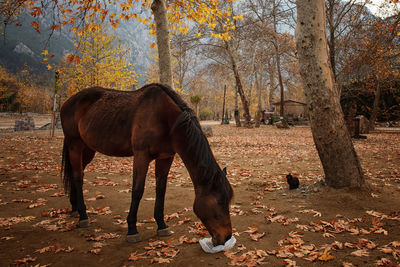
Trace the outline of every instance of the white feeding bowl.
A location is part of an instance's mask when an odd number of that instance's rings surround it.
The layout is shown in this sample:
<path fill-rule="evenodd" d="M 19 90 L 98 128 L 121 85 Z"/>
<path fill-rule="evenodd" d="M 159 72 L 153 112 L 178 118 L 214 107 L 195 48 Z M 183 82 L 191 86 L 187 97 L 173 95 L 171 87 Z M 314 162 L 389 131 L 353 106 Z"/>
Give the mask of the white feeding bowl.
<path fill-rule="evenodd" d="M 211 237 L 199 240 L 200 245 L 205 252 L 210 253 L 217 253 L 223 251 L 229 250 L 233 248 L 236 242 L 236 238 L 233 236 L 228 240 L 226 241 L 224 245 L 213 246 L 212 239 Z"/>

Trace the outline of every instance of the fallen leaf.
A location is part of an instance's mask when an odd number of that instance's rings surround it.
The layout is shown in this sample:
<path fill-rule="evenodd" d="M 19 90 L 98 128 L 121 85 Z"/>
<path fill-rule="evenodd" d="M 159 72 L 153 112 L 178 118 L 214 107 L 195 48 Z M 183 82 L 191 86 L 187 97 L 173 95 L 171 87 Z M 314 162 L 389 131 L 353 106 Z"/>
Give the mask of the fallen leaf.
<path fill-rule="evenodd" d="M 400 241 L 394 241 L 389 244 L 392 245 L 394 247 L 400 247 Z"/>
<path fill-rule="evenodd" d="M 314 217 L 317 217 L 315 216 L 321 217 L 322 215 L 321 213 L 312 209 L 304 209 L 306 210 L 297 211 L 300 213 L 309 213 L 313 214 Z"/>
<path fill-rule="evenodd" d="M 93 249 L 89 250 L 89 252 L 96 255 L 100 255 L 101 253 L 101 249 L 99 248 L 95 249 Z"/>
<path fill-rule="evenodd" d="M 144 257 L 145 253 L 140 253 L 139 255 L 137 251 L 134 252 L 132 252 L 129 257 L 128 260 L 131 261 L 135 261 L 143 259 L 144 259 L 148 258 L 145 256 Z"/>
<path fill-rule="evenodd" d="M 102 248 L 105 244 L 106 243 L 100 242 L 94 242 L 92 246 L 94 247 L 92 248 Z"/>
<path fill-rule="evenodd" d="M 36 258 L 30 257 L 28 254 L 28 256 L 22 259 L 15 260 L 14 263 L 16 265 L 22 264 L 26 265 L 28 263 L 36 261 L 37 258 L 35 257 Z"/>
<path fill-rule="evenodd" d="M 393 251 L 393 249 L 388 247 L 383 247 L 378 249 L 380 250 L 380 251 L 387 254 L 391 254 Z"/>
<path fill-rule="evenodd" d="M 177 250 L 170 248 L 164 248 L 159 252 L 161 252 L 163 256 L 169 257 L 172 258 L 176 256 L 179 252 L 179 250 Z"/>
<path fill-rule="evenodd" d="M 327 238 L 330 237 L 334 237 L 332 238 L 336 237 L 332 234 L 328 233 L 324 233 L 323 236 L 323 237 Z"/>
<path fill-rule="evenodd" d="M 355 251 L 354 251 L 350 254 L 352 255 L 361 257 L 364 256 L 369 256 L 369 252 L 365 249 L 360 249 Z"/>
<path fill-rule="evenodd" d="M 170 259 L 163 258 L 159 257 L 155 257 L 151 259 L 151 264 L 156 263 L 169 263 L 171 262 Z"/>
<path fill-rule="evenodd" d="M 398 264 L 393 262 L 390 260 L 386 258 L 382 258 L 378 260 L 375 263 L 376 266 L 393 267 L 399 266 L 398 265 Z"/>
<path fill-rule="evenodd" d="M 255 225 L 247 228 L 249 229 L 244 231 L 245 232 L 251 234 L 253 234 L 257 232 L 258 231 L 258 227 Z"/>
<path fill-rule="evenodd" d="M 255 241 L 260 241 L 258 240 L 265 236 L 265 232 L 261 233 L 258 233 L 250 234 L 250 238 Z"/>
<path fill-rule="evenodd" d="M 342 265 L 342 267 L 356 267 L 351 263 L 347 262 L 343 262 Z"/>
<path fill-rule="evenodd" d="M 297 262 L 289 259 L 284 259 L 282 263 L 280 264 L 283 266 L 294 267 L 299 266 L 295 263 Z"/>
<path fill-rule="evenodd" d="M 329 249 L 325 249 L 323 253 L 320 257 L 318 257 L 319 260 L 324 261 L 329 261 L 334 259 L 334 256 L 330 254 L 330 253 Z"/>

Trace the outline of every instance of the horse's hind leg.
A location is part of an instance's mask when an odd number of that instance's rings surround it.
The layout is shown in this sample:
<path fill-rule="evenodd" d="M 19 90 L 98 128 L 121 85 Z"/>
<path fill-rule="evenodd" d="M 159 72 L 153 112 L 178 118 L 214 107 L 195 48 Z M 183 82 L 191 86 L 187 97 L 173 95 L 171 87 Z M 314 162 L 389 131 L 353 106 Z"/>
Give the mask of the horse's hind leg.
<path fill-rule="evenodd" d="M 85 146 L 83 150 L 82 159 L 82 178 L 83 180 L 84 172 L 84 171 L 86 167 L 92 160 L 95 154 L 95 151 L 92 150 L 86 146 Z M 71 216 L 75 217 L 76 216 L 80 213 L 78 213 L 77 204 L 77 192 L 73 183 L 71 183 L 70 194 L 70 202 L 72 207 Z"/>
<path fill-rule="evenodd" d="M 168 236 L 172 234 L 168 229 L 168 227 L 165 223 L 164 218 L 164 204 L 166 189 L 167 182 L 167 178 L 171 165 L 173 161 L 174 157 L 163 159 L 156 159 L 155 169 L 156 179 L 156 198 L 154 210 L 154 217 L 157 223 L 158 227 L 157 235 L 162 236 Z"/>
<path fill-rule="evenodd" d="M 137 230 L 136 224 L 137 220 L 137 213 L 140 201 L 143 195 L 146 176 L 150 159 L 147 152 L 135 152 L 134 155 L 134 167 L 133 171 L 132 194 L 132 198 L 129 213 L 127 219 L 128 226 L 128 230 L 127 241 L 133 243 L 141 241 Z"/>
<path fill-rule="evenodd" d="M 75 139 L 70 142 L 69 148 L 68 146 L 69 152 L 69 158 L 72 169 L 71 194 L 70 199 L 73 209 L 74 209 L 74 204 L 80 216 L 79 221 L 79 227 L 88 227 L 89 223 L 87 214 L 86 213 L 86 207 L 84 203 L 83 193 L 82 189 L 83 181 L 83 154 L 85 147 L 84 143 L 79 139 Z"/>

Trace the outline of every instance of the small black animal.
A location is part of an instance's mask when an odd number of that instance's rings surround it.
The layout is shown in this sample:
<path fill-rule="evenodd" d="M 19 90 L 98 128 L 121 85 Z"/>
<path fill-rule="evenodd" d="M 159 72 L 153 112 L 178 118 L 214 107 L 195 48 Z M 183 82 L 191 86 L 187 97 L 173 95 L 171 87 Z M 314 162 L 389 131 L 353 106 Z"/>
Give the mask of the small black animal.
<path fill-rule="evenodd" d="M 289 183 L 289 188 L 290 190 L 295 189 L 297 189 L 299 186 L 299 179 L 297 177 L 293 177 L 290 172 L 286 177 L 287 179 L 288 185 Z"/>

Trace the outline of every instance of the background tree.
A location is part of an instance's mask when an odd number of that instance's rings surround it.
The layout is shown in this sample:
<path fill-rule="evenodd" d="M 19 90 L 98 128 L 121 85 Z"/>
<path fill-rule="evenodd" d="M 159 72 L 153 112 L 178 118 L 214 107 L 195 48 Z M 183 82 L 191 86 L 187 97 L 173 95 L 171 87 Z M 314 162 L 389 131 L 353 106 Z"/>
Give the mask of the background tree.
<path fill-rule="evenodd" d="M 299 59 L 300 70 L 304 83 L 308 109 L 313 137 L 325 174 L 325 179 L 328 185 L 336 188 L 345 187 L 360 187 L 364 182 L 364 178 L 358 158 L 354 148 L 348 131 L 346 127 L 338 93 L 336 89 L 333 75 L 329 61 L 329 56 L 327 48 L 326 31 L 326 23 L 325 4 L 324 0 L 315 0 L 311 1 L 303 0 L 297 0 L 297 17 L 296 40 L 297 48 Z"/>
<path fill-rule="evenodd" d="M 2 0 L 0 6 L 0 16 L 2 20 L 2 28 L 3 39 L 5 43 L 6 37 L 6 32 L 8 25 L 9 25 L 15 21 L 22 13 L 25 7 L 27 1 L 25 0 Z M 17 26 L 19 25 L 18 23 Z"/>
<path fill-rule="evenodd" d="M 167 13 L 166 4 L 164 0 L 154 0 L 151 6 L 154 16 L 154 20 L 156 25 L 157 43 L 158 52 L 159 60 L 159 68 L 160 82 L 169 86 L 174 87 L 172 73 L 172 66 L 171 57 L 170 42 Z"/>
<path fill-rule="evenodd" d="M 221 20 L 227 15 L 219 10 L 220 1 L 210 0 L 186 1 L 145 0 L 129 0 L 125 2 L 113 1 L 104 2 L 87 0 L 79 1 L 66 1 L 62 2 L 50 0 L 38 1 L 24 1 L 24 6 L 30 13 L 34 19 L 31 24 L 37 32 L 40 32 L 42 26 L 40 20 L 44 13 L 53 13 L 49 28 L 51 36 L 54 31 L 61 31 L 62 28 L 71 27 L 77 34 L 82 35 L 85 31 L 90 30 L 94 26 L 90 19 L 97 16 L 103 23 L 110 23 L 115 29 L 120 23 L 120 21 L 126 21 L 134 18 L 141 22 L 151 26 L 151 31 L 157 35 L 157 45 L 159 57 L 159 73 L 161 82 L 165 83 L 173 87 L 171 56 L 170 55 L 170 45 L 169 28 L 173 29 L 178 29 L 183 33 L 186 26 L 183 24 L 188 21 L 195 21 L 204 28 L 209 27 L 213 28 L 217 18 Z M 229 21 L 224 24 L 223 32 L 217 36 L 227 37 L 230 24 Z M 141 12 L 149 9 L 153 10 L 154 23 L 151 23 L 152 19 L 147 17 L 148 12 Z M 79 56 L 75 55 L 69 60 L 79 60 Z M 11 18 L 6 18 L 5 22 L 11 21 Z M 15 5 L 11 2 L 11 6 Z"/>
<path fill-rule="evenodd" d="M 46 75 L 40 76 L 33 74 L 31 70 L 26 66 L 17 74 L 12 73 L 0 66 L 0 111 L 17 112 L 37 112 L 44 113 L 50 111 L 50 101 L 51 103 L 50 94 L 51 88 L 49 88 L 46 82 L 48 78 Z"/>
<path fill-rule="evenodd" d="M 250 34 L 246 39 L 251 40 L 252 44 L 245 45 L 248 47 L 257 47 L 257 51 L 256 62 L 260 62 L 256 69 L 257 75 L 267 89 L 269 97 L 267 106 L 271 108 L 276 96 L 276 91 L 279 86 L 279 95 L 283 94 L 283 97 L 278 97 L 283 100 L 287 97 L 292 97 L 292 100 L 303 101 L 303 96 L 293 92 L 295 91 L 302 92 L 302 87 L 297 67 L 297 59 L 295 55 L 296 49 L 292 34 L 286 31 L 292 27 L 291 17 L 293 10 L 293 6 L 287 1 L 248 0 L 245 5 L 246 9 L 245 20 L 250 26 L 250 31 L 254 34 Z"/>
<path fill-rule="evenodd" d="M 380 113 L 380 108 L 382 101 L 382 93 L 390 91 L 394 93 L 396 89 L 394 81 L 399 77 L 398 66 L 400 66 L 399 52 L 400 46 L 400 35 L 398 35 L 399 28 L 400 14 L 386 19 L 377 18 L 370 21 L 370 24 L 365 30 L 354 37 L 352 45 L 345 70 L 347 84 L 357 84 L 373 96 L 373 101 L 368 103 L 368 107 L 365 113 L 370 121 L 370 129 L 374 129 L 376 120 Z M 350 90 L 343 93 L 348 96 Z M 366 96 L 365 100 L 369 99 Z"/>
<path fill-rule="evenodd" d="M 18 81 L 16 77 L 4 68 L 0 66 L 0 111 L 4 112 L 7 111 L 18 111 L 20 105 L 21 104 L 16 101 L 18 91 L 24 86 L 19 82 Z"/>
<path fill-rule="evenodd" d="M 329 57 L 335 81 L 340 82 L 337 77 L 340 73 L 341 69 L 343 65 L 342 60 L 343 56 L 342 55 L 346 53 L 346 49 L 351 41 L 354 33 L 359 31 L 362 26 L 369 18 L 365 6 L 367 1 L 362 2 L 355 0 L 344 1 L 336 0 L 326 0 L 327 32 L 327 37 Z M 339 83 L 338 89 L 341 88 Z"/>
<path fill-rule="evenodd" d="M 241 101 L 244 120 L 244 124 L 247 128 L 251 126 L 250 122 L 251 118 L 250 111 L 250 103 L 245 91 L 245 82 L 243 76 L 243 46 L 243 32 L 241 24 L 242 15 L 235 14 L 235 6 L 228 2 L 220 9 L 224 11 L 224 15 L 223 19 L 217 19 L 214 27 L 200 32 L 207 37 L 201 39 L 202 55 L 206 60 L 211 60 L 218 64 L 227 68 L 231 71 L 235 82 L 235 89 Z M 238 118 L 239 114 L 238 108 L 235 108 L 237 126 L 240 126 L 240 122 Z M 226 23 L 226 20 L 232 22 L 227 27 Z M 226 30 L 228 27 L 229 31 Z"/>
<path fill-rule="evenodd" d="M 67 55 L 65 61 L 61 63 L 61 67 L 59 69 L 61 73 L 61 81 L 67 91 L 68 96 L 73 94 L 82 89 L 95 86 L 99 86 L 121 90 L 132 90 L 136 84 L 136 74 L 133 69 L 133 66 L 127 62 L 126 57 L 128 52 L 117 39 L 115 35 L 107 33 L 104 25 L 100 25 L 92 24 L 90 29 L 76 36 L 75 44 L 76 48 L 80 55 L 79 60 L 71 60 L 72 55 Z"/>
<path fill-rule="evenodd" d="M 200 95 L 196 94 L 190 97 L 190 101 L 195 107 L 196 112 L 196 116 L 199 116 L 199 104 L 201 100 L 202 99 Z"/>

